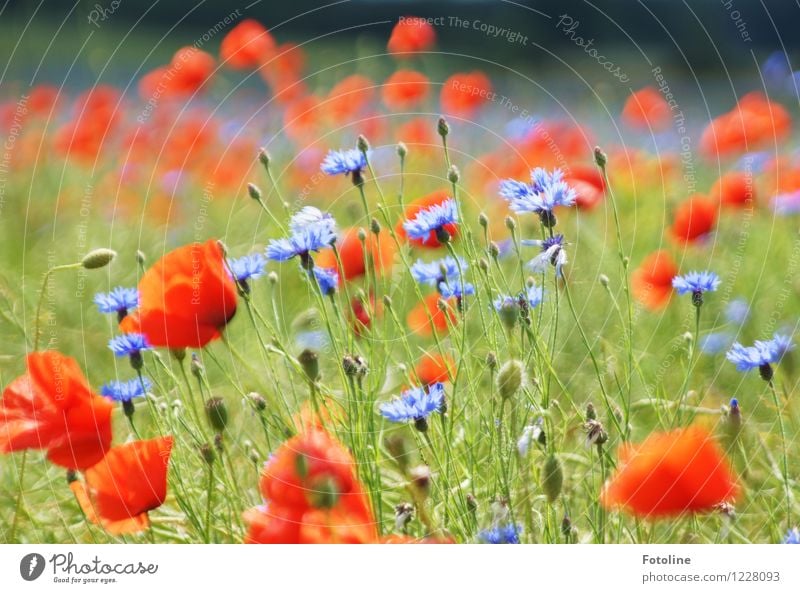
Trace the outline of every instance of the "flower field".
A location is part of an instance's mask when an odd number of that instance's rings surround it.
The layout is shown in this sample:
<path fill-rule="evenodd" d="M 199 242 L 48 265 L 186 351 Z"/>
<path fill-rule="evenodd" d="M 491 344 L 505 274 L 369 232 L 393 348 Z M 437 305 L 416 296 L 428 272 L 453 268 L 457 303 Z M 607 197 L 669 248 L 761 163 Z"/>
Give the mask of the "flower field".
<path fill-rule="evenodd" d="M 586 108 L 565 92 L 549 108 L 529 104 L 523 77 L 468 59 L 446 61 L 436 24 L 412 16 L 396 19 L 375 55 L 355 54 L 323 69 L 323 56 L 253 18 L 235 16 L 202 42 L 172 47 L 172 60 L 130 77 L 130 84 L 5 81 L 0 89 L 0 229 L 3 239 L 0 274 L 0 542 L 13 543 L 798 543 L 800 472 L 797 331 L 800 314 L 800 163 L 797 150 L 795 78 L 784 53 L 762 56 L 763 77 L 743 82 L 735 99 L 712 101 L 704 116 L 677 101 L 665 78 L 632 76 L 630 92 L 597 99 L 605 113 Z"/>

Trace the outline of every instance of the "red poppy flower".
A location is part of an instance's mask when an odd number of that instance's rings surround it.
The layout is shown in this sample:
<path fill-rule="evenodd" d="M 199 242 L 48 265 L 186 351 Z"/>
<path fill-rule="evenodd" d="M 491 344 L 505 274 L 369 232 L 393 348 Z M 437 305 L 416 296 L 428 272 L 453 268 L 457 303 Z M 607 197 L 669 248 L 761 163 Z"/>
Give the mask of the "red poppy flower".
<path fill-rule="evenodd" d="M 438 149 L 440 146 L 440 140 L 435 132 L 436 127 L 436 123 L 428 120 L 422 117 L 417 117 L 401 124 L 395 129 L 394 138 L 398 141 L 402 141 L 411 149 L 410 153 L 412 157 L 418 153 L 425 153 L 433 149 Z"/>
<path fill-rule="evenodd" d="M 374 95 L 375 83 L 370 79 L 361 75 L 351 75 L 342 80 L 330 89 L 325 105 L 325 109 L 330 118 L 337 124 L 341 125 L 351 120 L 369 104 Z"/>
<path fill-rule="evenodd" d="M 576 203 L 579 208 L 588 210 L 596 206 L 603 198 L 605 190 L 605 183 L 602 175 L 597 167 L 586 165 L 576 165 L 571 167 L 565 177 L 566 182 L 575 190 L 577 194 Z"/>
<path fill-rule="evenodd" d="M 672 280 L 678 273 L 678 268 L 673 259 L 667 251 L 659 250 L 648 255 L 633 273 L 631 279 L 632 288 L 635 298 L 650 310 L 656 310 L 666 305 L 673 292 Z"/>
<path fill-rule="evenodd" d="M 223 255 L 220 247 L 216 241 L 210 240 L 204 243 L 195 243 L 181 247 L 167 254 L 143 275 L 138 286 L 140 298 L 139 309 L 121 321 L 120 328 L 127 333 L 138 332 L 144 334 L 151 345 L 174 349 L 189 348 L 198 348 L 219 337 L 222 330 L 235 313 L 237 304 L 237 289 L 223 263 Z"/>
<path fill-rule="evenodd" d="M 375 295 L 371 293 L 369 299 L 369 309 L 359 298 L 355 297 L 351 300 L 352 319 L 353 329 L 356 335 L 360 336 L 364 334 L 366 330 L 370 328 L 373 320 L 381 318 L 383 314 L 383 303 L 375 300 Z"/>
<path fill-rule="evenodd" d="M 192 46 L 188 46 L 179 49 L 174 55 L 169 65 L 156 68 L 148 73 L 139 81 L 138 90 L 141 97 L 146 100 L 154 100 L 162 97 L 171 98 L 188 96 L 197 92 L 213 75 L 215 68 L 215 60 L 211 55 Z"/>
<path fill-rule="evenodd" d="M 671 231 L 674 237 L 679 241 L 692 242 L 705 238 L 714 228 L 716 223 L 718 206 L 714 201 L 700 194 L 695 194 L 679 205 L 674 214 L 674 219 Z"/>
<path fill-rule="evenodd" d="M 382 99 L 388 108 L 396 111 L 414 108 L 424 101 L 427 96 L 429 88 L 429 82 L 427 77 L 421 73 L 413 70 L 396 70 L 384 83 L 382 89 Z"/>
<path fill-rule="evenodd" d="M 403 225 L 404 221 L 412 219 L 421 211 L 435 205 L 440 204 L 451 198 L 449 192 L 445 190 L 439 190 L 415 200 L 406 205 L 403 216 L 396 226 L 395 231 L 398 237 L 403 239 L 407 239 L 407 235 Z M 438 240 L 434 231 L 432 231 L 427 238 L 413 239 L 408 239 L 409 243 L 415 246 L 423 248 L 436 248 L 442 245 Z M 455 223 L 444 225 L 443 229 L 449 234 L 452 239 L 456 238 L 458 234 L 458 227 Z"/>
<path fill-rule="evenodd" d="M 29 94 L 26 106 L 30 114 L 38 116 L 49 116 L 58 99 L 59 93 L 58 87 L 52 85 L 42 84 L 34 87 Z"/>
<path fill-rule="evenodd" d="M 247 510 L 243 516 L 249 528 L 244 540 L 247 544 L 365 544 L 378 542 L 373 518 L 365 518 L 357 514 L 350 514 L 338 508 L 305 510 L 267 504 Z"/>
<path fill-rule="evenodd" d="M 395 242 L 386 232 L 382 232 L 377 235 L 368 231 L 366 241 L 362 244 L 358 237 L 359 228 L 352 227 L 342 232 L 336 243 L 341 261 L 340 275 L 346 280 L 352 280 L 364 275 L 367 269 L 364 257 L 365 253 L 373 262 L 375 272 L 379 277 L 390 270 L 396 250 Z M 322 249 L 315 258 L 315 265 L 323 268 L 332 269 L 338 268 L 336 258 L 332 249 Z"/>
<path fill-rule="evenodd" d="M 704 428 L 696 426 L 665 433 L 653 433 L 639 445 L 624 444 L 619 451 L 619 463 L 616 472 L 605 486 L 601 495 L 601 503 L 607 507 L 619 507 L 639 517 L 654 518 L 676 516 L 684 513 L 710 511 L 720 503 L 733 500 L 737 496 L 738 490 L 728 462 L 721 448 Z"/>
<path fill-rule="evenodd" d="M 489 101 L 493 93 L 491 81 L 482 71 L 475 71 L 467 73 L 455 73 L 445 81 L 442 87 L 440 98 L 442 109 L 445 113 L 467 118 L 473 115 L 485 102 Z"/>
<path fill-rule="evenodd" d="M 710 193 L 711 198 L 719 200 L 722 205 L 736 207 L 746 207 L 753 203 L 754 197 L 754 184 L 752 176 L 742 172 L 731 172 L 723 175 L 718 179 L 712 187 Z"/>
<path fill-rule="evenodd" d="M 54 144 L 57 151 L 67 156 L 75 158 L 88 163 L 96 159 L 101 153 L 104 147 L 113 142 L 114 134 L 118 128 L 120 117 L 119 109 L 120 93 L 115 88 L 105 85 L 101 85 L 83 94 L 77 98 L 74 110 L 75 117 L 57 130 L 54 139 Z"/>
<path fill-rule="evenodd" d="M 646 87 L 634 93 L 627 99 L 622 112 L 622 118 L 625 124 L 633 128 L 644 130 L 651 130 L 655 132 L 663 130 L 670 124 L 670 107 L 663 94 L 653 87 Z"/>
<path fill-rule="evenodd" d="M 274 50 L 276 45 L 274 39 L 264 26 L 254 19 L 246 19 L 237 25 L 223 38 L 220 48 L 220 56 L 228 67 L 241 70 L 258 68 L 267 60 Z"/>
<path fill-rule="evenodd" d="M 452 298 L 445 300 L 446 305 L 446 312 L 439 309 L 439 304 L 440 297 L 438 293 L 432 293 L 424 298 L 422 302 L 418 303 L 408 314 L 406 320 L 410 330 L 419 335 L 427 337 L 433 335 L 433 327 L 438 333 L 447 332 L 450 326 L 456 324 L 457 320 L 455 313 L 456 299 Z"/>
<path fill-rule="evenodd" d="M 149 528 L 148 512 L 160 506 L 166 498 L 168 465 L 174 438 L 168 436 L 144 441 L 136 441 L 112 448 L 102 460 L 85 472 L 86 482 L 73 481 L 70 486 L 84 513 L 91 522 L 99 524 L 108 532 L 114 534 L 135 533 Z"/>
<path fill-rule="evenodd" d="M 287 106 L 284 112 L 284 128 L 288 136 L 292 139 L 299 142 L 310 141 L 317 139 L 321 130 L 323 112 L 319 98 L 313 95 L 308 95 L 298 99 Z"/>
<path fill-rule="evenodd" d="M 391 33 L 387 46 L 389 53 L 394 54 L 403 54 L 426 51 L 434 45 L 436 38 L 436 34 L 433 26 L 425 20 L 418 17 L 407 16 L 400 18 L 398 22 L 394 27 Z M 399 57 L 405 57 L 401 55 Z"/>
<path fill-rule="evenodd" d="M 415 374 L 421 383 L 427 385 L 431 385 L 437 383 L 450 381 L 455 375 L 455 364 L 451 357 L 433 353 L 425 353 L 420 359 L 415 367 Z"/>
<path fill-rule="evenodd" d="M 5 389 L 0 400 L 0 452 L 5 453 L 27 449 L 45 449 L 50 462 L 71 469 L 84 469 L 93 465 L 103 457 L 110 445 L 112 436 L 111 421 L 112 404 L 104 398 L 94 394 L 75 360 L 55 351 L 29 353 L 26 360 L 27 373 L 14 380 Z"/>

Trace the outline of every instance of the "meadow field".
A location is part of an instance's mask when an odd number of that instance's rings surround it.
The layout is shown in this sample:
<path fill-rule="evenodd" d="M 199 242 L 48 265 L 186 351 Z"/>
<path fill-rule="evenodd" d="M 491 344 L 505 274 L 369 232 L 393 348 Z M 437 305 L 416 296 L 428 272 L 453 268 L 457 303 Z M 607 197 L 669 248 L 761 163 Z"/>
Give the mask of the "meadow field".
<path fill-rule="evenodd" d="M 0 386 L 0 543 L 797 543 L 800 415 L 796 339 L 800 309 L 800 163 L 797 150 L 795 79 L 785 54 L 760 55 L 763 76 L 737 82 L 737 96 L 683 101 L 680 81 L 658 73 L 634 74 L 597 58 L 615 91 L 542 84 L 534 73 L 440 55 L 435 22 L 399 17 L 384 47 L 341 48 L 335 58 L 233 12 L 194 39 L 171 47 L 162 66 L 122 76 L 119 82 L 3 79 L 0 88 Z"/>

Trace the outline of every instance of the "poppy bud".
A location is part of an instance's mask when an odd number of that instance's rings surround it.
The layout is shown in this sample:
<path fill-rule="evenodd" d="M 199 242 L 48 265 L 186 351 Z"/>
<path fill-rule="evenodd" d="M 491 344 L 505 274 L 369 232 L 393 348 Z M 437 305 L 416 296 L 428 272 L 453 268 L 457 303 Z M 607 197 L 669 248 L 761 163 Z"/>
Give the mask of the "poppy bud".
<path fill-rule="evenodd" d="M 365 153 L 369 150 L 370 146 L 368 141 L 364 135 L 359 135 L 357 139 L 357 143 L 356 144 L 359 151 Z"/>
<path fill-rule="evenodd" d="M 444 117 L 440 117 L 438 121 L 437 128 L 438 133 L 441 137 L 445 138 L 449 134 L 450 130 L 449 125 L 447 121 Z"/>
<path fill-rule="evenodd" d="M 199 447 L 200 456 L 209 466 L 213 464 L 216 458 L 216 455 L 213 447 L 209 443 L 205 443 Z"/>
<path fill-rule="evenodd" d="M 278 283 L 278 278 L 279 280 L 277 273 L 273 271 L 269 272 L 269 273 L 267 277 L 270 284 L 275 285 Z"/>
<path fill-rule="evenodd" d="M 384 306 L 389 310 L 392 306 L 392 300 L 390 296 L 388 295 L 384 295 L 383 300 Z"/>
<path fill-rule="evenodd" d="M 363 228 L 359 228 L 357 234 L 358 241 L 364 244 L 367 238 L 367 234 L 366 232 Z"/>
<path fill-rule="evenodd" d="M 254 409 L 259 412 L 263 411 L 267 408 L 267 403 L 264 397 L 259 394 L 255 392 L 250 392 L 247 397 Z"/>
<path fill-rule="evenodd" d="M 608 288 L 610 281 L 608 277 L 604 274 L 600 274 L 599 279 L 600 284 L 604 287 Z"/>
<path fill-rule="evenodd" d="M 524 381 L 524 369 L 522 363 L 516 360 L 510 360 L 503 365 L 498 373 L 497 382 L 497 386 L 500 396 L 504 399 L 508 399 L 517 393 Z"/>
<path fill-rule="evenodd" d="M 102 268 L 109 264 L 116 256 L 116 252 L 110 249 L 100 248 L 91 251 L 85 255 L 81 262 L 82 267 L 86 269 L 97 269 Z"/>
<path fill-rule="evenodd" d="M 485 229 L 488 227 L 488 223 L 489 221 L 487 216 L 485 213 L 481 212 L 479 215 L 479 223 L 481 227 Z"/>
<path fill-rule="evenodd" d="M 552 503 L 557 499 L 561 492 L 563 484 L 563 470 L 560 462 L 552 453 L 545 461 L 542 471 L 541 484 L 548 501 Z"/>
<path fill-rule="evenodd" d="M 405 531 L 408 525 L 413 518 L 414 514 L 414 506 L 406 501 L 395 506 L 395 521 L 396 529 L 400 531 Z"/>
<path fill-rule="evenodd" d="M 489 245 L 488 252 L 489 250 L 489 254 L 495 261 L 499 257 L 500 251 L 500 249 L 496 242 L 491 242 Z"/>
<path fill-rule="evenodd" d="M 298 359 L 309 381 L 313 383 L 319 378 L 319 366 L 318 355 L 310 349 L 306 349 L 301 352 Z"/>
<path fill-rule="evenodd" d="M 381 226 L 379 222 L 376 218 L 372 218 L 370 224 L 370 229 L 372 233 L 376 235 L 380 233 L 381 231 Z"/>
<path fill-rule="evenodd" d="M 138 264 L 143 266 L 145 264 L 146 260 L 146 256 L 144 252 L 140 250 L 136 250 L 136 260 Z"/>
<path fill-rule="evenodd" d="M 594 149 L 594 160 L 598 167 L 605 169 L 607 162 L 607 156 L 605 152 L 597 145 Z"/>
<path fill-rule="evenodd" d="M 252 463 L 257 464 L 258 464 L 261 458 L 258 452 L 255 448 L 251 448 L 248 452 L 248 457 Z"/>
<path fill-rule="evenodd" d="M 323 509 L 330 509 L 336 506 L 341 494 L 339 486 L 336 480 L 330 476 L 323 476 L 310 483 L 307 495 L 310 503 L 314 508 Z"/>
<path fill-rule="evenodd" d="M 513 232 L 516 228 L 516 223 L 515 219 L 508 215 L 505 219 L 505 225 L 507 229 Z"/>
<path fill-rule="evenodd" d="M 263 165 L 265 169 L 269 170 L 270 160 L 270 154 L 263 147 L 259 151 L 258 157 L 261 164 Z"/>
<path fill-rule="evenodd" d="M 430 489 L 430 483 L 431 475 L 429 467 L 425 465 L 419 465 L 409 470 L 409 477 L 414 488 L 424 497 L 428 496 Z"/>
<path fill-rule="evenodd" d="M 406 144 L 403 142 L 399 142 L 397 145 L 396 149 L 398 156 L 402 159 L 406 157 L 408 153 L 408 149 Z"/>
<path fill-rule="evenodd" d="M 498 361 L 495 353 L 491 351 L 487 353 L 485 361 L 490 370 L 494 371 L 497 367 Z"/>
<path fill-rule="evenodd" d="M 448 180 L 454 184 L 458 182 L 460 178 L 460 171 L 455 165 L 451 165 L 448 171 Z"/>
<path fill-rule="evenodd" d="M 516 325 L 520 317 L 520 308 L 519 303 L 515 300 L 511 300 L 509 301 L 504 301 L 500 306 L 498 310 L 498 314 L 502 323 L 508 330 L 512 330 Z"/>
<path fill-rule="evenodd" d="M 213 397 L 206 401 L 205 409 L 207 418 L 213 429 L 220 433 L 224 431 L 228 422 L 228 413 L 223 399 L 218 397 Z"/>
<path fill-rule="evenodd" d="M 262 193 L 260 189 L 256 185 L 252 183 L 248 183 L 247 187 L 250 198 L 258 202 L 262 200 Z"/>

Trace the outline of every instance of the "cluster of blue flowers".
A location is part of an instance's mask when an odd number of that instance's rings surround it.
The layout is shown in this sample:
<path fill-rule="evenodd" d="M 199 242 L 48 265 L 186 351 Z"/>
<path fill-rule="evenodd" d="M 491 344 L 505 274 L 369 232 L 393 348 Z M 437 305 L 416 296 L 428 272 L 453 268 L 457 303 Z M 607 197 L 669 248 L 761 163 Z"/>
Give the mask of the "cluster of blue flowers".
<path fill-rule="evenodd" d="M 412 265 L 411 270 L 412 277 L 419 283 L 436 287 L 440 294 L 445 298 L 455 297 L 459 299 L 475 293 L 475 286 L 463 280 L 463 276 L 468 267 L 467 262 L 461 258 L 455 258 L 448 256 L 442 259 L 429 262 L 418 260 Z"/>
<path fill-rule="evenodd" d="M 497 525 L 491 528 L 483 530 L 478 534 L 478 541 L 485 544 L 520 544 L 519 536 L 522 532 L 522 526 L 509 523 L 505 525 Z"/>
<path fill-rule="evenodd" d="M 450 237 L 445 227 L 458 222 L 458 212 L 457 205 L 454 199 L 451 198 L 419 211 L 414 218 L 404 221 L 403 227 L 410 238 L 420 240 L 426 244 L 433 235 L 442 243 L 447 243 Z"/>
<path fill-rule="evenodd" d="M 319 250 L 329 246 L 336 240 L 336 224 L 334 219 L 330 214 L 325 213 L 314 207 L 306 206 L 292 217 L 289 226 L 291 236 L 270 241 L 266 249 L 266 255 L 270 260 L 282 262 L 287 261 L 295 257 L 300 257 L 303 267 L 308 268 L 310 264 L 310 252 Z"/>
<path fill-rule="evenodd" d="M 413 388 L 403 392 L 400 397 L 379 406 L 381 415 L 390 421 L 400 423 L 413 421 L 417 429 L 421 431 L 427 430 L 427 417 L 441 409 L 445 401 L 444 386 L 440 383 L 435 383 L 427 388 L 421 387 Z"/>

